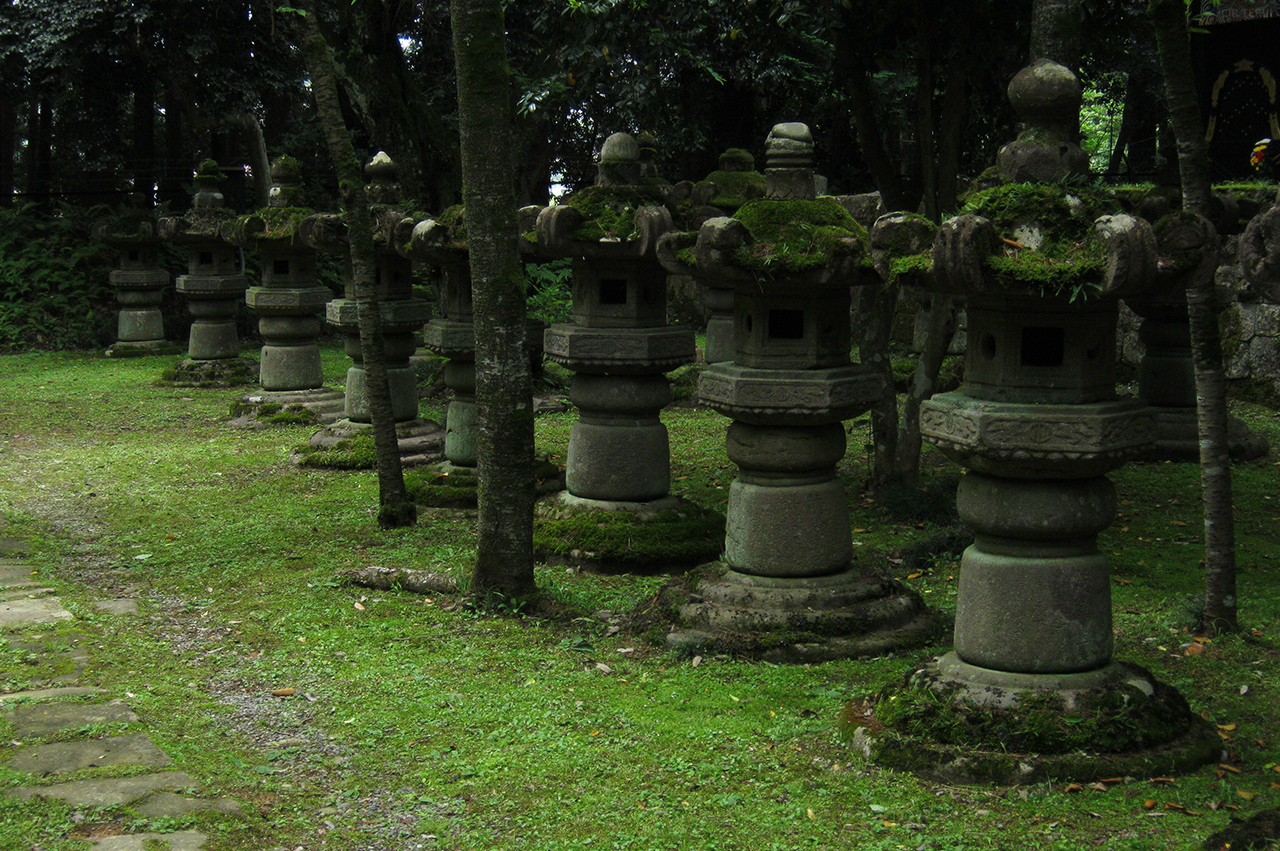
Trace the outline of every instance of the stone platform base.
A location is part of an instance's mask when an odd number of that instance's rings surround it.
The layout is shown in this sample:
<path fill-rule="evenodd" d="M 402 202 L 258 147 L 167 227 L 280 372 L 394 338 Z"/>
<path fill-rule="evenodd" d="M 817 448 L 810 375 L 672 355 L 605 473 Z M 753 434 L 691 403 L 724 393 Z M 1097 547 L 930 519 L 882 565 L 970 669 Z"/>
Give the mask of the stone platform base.
<path fill-rule="evenodd" d="M 855 566 L 832 576 L 795 578 L 760 577 L 739 573 L 723 562 L 711 566 L 712 576 L 698 584 L 678 613 L 680 625 L 666 637 L 667 646 L 677 653 L 728 652 L 780 663 L 804 663 L 880 655 L 921 646 L 941 636 L 942 620 L 924 605 L 920 597 L 897 581 Z"/>
<path fill-rule="evenodd" d="M 679 497 L 669 496 L 650 501 L 630 502 L 584 499 L 562 491 L 542 499 L 535 505 L 534 536 L 535 558 L 549 564 L 574 566 L 594 572 L 655 574 L 683 572 L 721 554 L 724 540 L 724 518 L 718 514 Z"/>
<path fill-rule="evenodd" d="M 1083 673 L 1036 675 L 1001 672 L 972 666 L 950 653 L 912 673 L 902 686 L 885 691 L 870 701 L 847 705 L 842 719 L 853 747 L 877 763 L 942 783 L 1014 785 L 1064 780 L 1087 782 L 1109 777 L 1148 777 L 1186 772 L 1217 759 L 1222 746 L 1214 726 L 1193 714 L 1180 694 L 1141 668 L 1121 662 Z"/>
<path fill-rule="evenodd" d="M 433 508 L 475 508 L 477 504 L 477 468 L 460 466 L 446 460 L 417 470 L 405 478 L 411 498 L 417 506 Z M 535 494 L 543 496 L 561 491 L 564 487 L 564 470 L 549 460 L 545 453 L 539 453 L 534 462 Z"/>
<path fill-rule="evenodd" d="M 119 341 L 113 344 L 105 350 L 105 356 L 115 358 L 141 357 L 156 355 L 169 355 L 181 353 L 183 348 L 166 340 L 155 340 L 151 341 Z"/>
<path fill-rule="evenodd" d="M 371 469 L 375 466 L 373 431 L 372 424 L 343 419 L 333 422 L 312 436 L 307 445 L 298 449 L 292 457 L 293 463 L 305 466 L 351 469 Z M 439 424 L 431 420 L 415 419 L 396 424 L 396 430 L 402 465 L 407 468 L 438 462 L 443 452 L 445 431 Z"/>
<path fill-rule="evenodd" d="M 188 358 L 184 360 L 171 370 L 166 370 L 162 376 L 161 383 L 172 386 L 206 388 L 223 388 L 238 387 L 256 383 L 259 375 L 259 363 L 251 358 L 236 357 L 221 359 L 200 360 Z"/>
<path fill-rule="evenodd" d="M 234 427 L 261 428 L 284 424 L 333 423 L 343 415 L 345 406 L 345 394 L 341 391 L 323 387 L 315 389 L 298 391 L 265 391 L 244 396 L 232 404 L 230 425 Z"/>
<path fill-rule="evenodd" d="M 1154 449 L 1140 456 L 1138 460 L 1147 461 L 1159 461 L 1163 460 L 1198 463 L 1200 459 L 1197 413 L 1193 408 L 1158 408 L 1152 408 L 1156 413 L 1156 439 Z M 1228 441 L 1231 458 L 1235 461 L 1250 461 L 1265 456 L 1270 448 L 1266 439 L 1252 432 L 1247 424 L 1237 418 L 1231 418 L 1228 422 Z"/>

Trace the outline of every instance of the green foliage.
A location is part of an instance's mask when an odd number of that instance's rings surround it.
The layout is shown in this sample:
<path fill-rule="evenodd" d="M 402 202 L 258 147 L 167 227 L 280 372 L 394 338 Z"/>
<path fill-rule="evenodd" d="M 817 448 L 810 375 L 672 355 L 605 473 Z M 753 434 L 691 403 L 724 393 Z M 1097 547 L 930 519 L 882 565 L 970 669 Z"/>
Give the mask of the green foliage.
<path fill-rule="evenodd" d="M 88 349 L 98 346 L 100 330 L 114 312 L 114 298 L 108 277 L 115 260 L 115 251 L 89 236 L 89 224 L 104 211 L 64 208 L 53 216 L 39 216 L 32 207 L 0 209 L 0 340 L 0 351 L 34 348 L 63 349 Z"/>
<path fill-rule="evenodd" d="M 828 266 L 836 257 L 860 254 L 866 240 L 866 230 L 854 220 L 847 210 L 832 198 L 820 198 L 815 200 L 794 200 L 790 201 L 756 200 L 744 204 L 734 216 L 751 233 L 752 243 L 738 250 L 734 258 L 744 265 L 757 268 L 777 267 L 791 271 L 803 271 Z"/>
<path fill-rule="evenodd" d="M 570 258 L 562 258 L 551 261 L 525 264 L 528 312 L 529 318 L 551 324 L 567 322 L 571 320 L 572 296 L 571 290 L 572 276 L 572 262 Z"/>

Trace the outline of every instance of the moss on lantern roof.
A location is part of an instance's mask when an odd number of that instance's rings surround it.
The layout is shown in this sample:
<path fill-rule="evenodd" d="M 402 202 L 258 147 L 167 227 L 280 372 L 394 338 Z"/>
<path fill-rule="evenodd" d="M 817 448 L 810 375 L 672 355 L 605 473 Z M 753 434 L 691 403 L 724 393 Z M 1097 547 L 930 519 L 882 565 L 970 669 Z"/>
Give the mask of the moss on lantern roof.
<path fill-rule="evenodd" d="M 456 204 L 444 210 L 436 221 L 447 228 L 453 242 L 464 246 L 467 241 L 467 235 L 465 219 L 465 204 Z"/>
<path fill-rule="evenodd" d="M 1001 289 L 1051 297 L 1085 298 L 1101 290 L 1101 277 L 1106 265 L 1106 249 L 1094 232 L 1094 222 L 1098 217 L 1122 212 L 1122 206 L 1112 193 L 1089 188 L 1060 184 L 1013 183 L 974 193 L 965 204 L 964 212 L 979 215 L 991 221 L 1002 240 L 999 250 L 984 261 Z"/>
<path fill-rule="evenodd" d="M 727 171 L 722 170 L 712 172 L 705 180 L 716 188 L 716 195 L 711 199 L 711 203 L 719 207 L 734 209 L 752 200 L 761 198 L 765 194 L 767 183 L 764 175 L 756 171 Z"/>
<path fill-rule="evenodd" d="M 264 228 L 259 232 L 247 234 L 255 239 L 287 239 L 296 235 L 302 221 L 315 213 L 314 209 L 306 207 L 264 207 L 241 219 L 242 226 L 248 224 L 249 220 L 256 218 L 264 222 Z"/>
<path fill-rule="evenodd" d="M 574 241 L 627 240 L 636 237 L 635 214 L 641 207 L 650 206 L 668 207 L 666 193 L 657 187 L 637 186 L 594 186 L 572 193 L 562 203 L 579 211 L 584 217 L 582 224 L 569 235 Z"/>
<path fill-rule="evenodd" d="M 753 268 L 779 267 L 791 271 L 805 271 L 829 265 L 835 258 L 857 253 L 846 240 L 853 239 L 865 247 L 867 232 L 844 207 L 832 198 L 826 197 L 813 200 L 754 200 L 743 205 L 735 216 L 752 237 L 752 242 L 737 251 L 734 259 L 742 266 Z"/>

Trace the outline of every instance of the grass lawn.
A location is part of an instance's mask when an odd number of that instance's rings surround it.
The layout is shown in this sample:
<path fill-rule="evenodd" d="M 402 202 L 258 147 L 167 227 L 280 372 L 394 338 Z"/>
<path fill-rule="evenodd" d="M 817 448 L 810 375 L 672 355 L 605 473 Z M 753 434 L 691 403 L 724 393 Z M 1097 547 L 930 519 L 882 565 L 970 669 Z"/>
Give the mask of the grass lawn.
<path fill-rule="evenodd" d="M 300 469 L 289 463 L 290 450 L 311 435 L 305 426 L 236 431 L 223 423 L 236 392 L 154 386 L 171 357 L 115 361 L 76 352 L 0 356 L 0 535 L 26 539 L 32 563 L 53 580 L 76 619 L 23 636 L 55 650 L 75 636 L 87 637 L 91 664 L 83 679 L 129 701 L 154 741 L 214 794 L 245 802 L 246 815 L 148 821 L 123 807 L 75 812 L 57 803 L 19 803 L 0 797 L 0 849 L 69 851 L 103 824 L 164 831 L 197 827 L 210 835 L 209 851 L 281 849 L 974 849 L 1191 849 L 1233 819 L 1280 806 L 1280 503 L 1275 456 L 1235 467 L 1242 635 L 1196 643 L 1192 618 L 1202 582 L 1198 469 L 1189 464 L 1134 464 L 1114 474 L 1122 513 L 1100 542 L 1112 560 L 1117 656 L 1150 668 L 1223 731 L 1224 764 L 1165 781 L 1125 781 L 1070 791 L 1064 783 L 1009 789 L 943 787 L 863 763 L 842 741 L 836 725 L 842 705 L 897 681 L 942 645 L 896 657 L 789 668 L 722 658 L 680 661 L 597 613 L 624 613 L 652 596 L 664 578 L 592 575 L 540 566 L 539 585 L 571 612 L 564 619 L 476 615 L 448 596 L 427 597 L 342 586 L 339 571 L 371 565 L 437 570 L 465 578 L 474 550 L 474 512 L 427 509 L 412 530 L 378 531 L 374 474 Z M 859 553 L 882 564 L 945 613 L 955 610 L 956 558 L 905 547 L 940 538 L 944 525 L 891 513 L 865 495 L 868 428 L 855 420 L 843 463 Z M 707 410 L 669 409 L 674 492 L 722 511 L 734 470 L 722 450 L 726 419 Z M 53 673 L 28 651 L 0 639 L 0 692 L 23 689 Z M 539 419 L 539 448 L 563 456 L 573 414 L 548 414 Z M 1243 405 L 1235 412 L 1280 445 L 1280 415 Z M 103 615 L 90 600 L 138 596 L 138 616 Z M 325 354 L 329 382 L 338 387 L 348 361 L 336 348 Z M 31 781 L 0 765 L 0 789 Z M 930 453 L 931 476 L 959 472 Z"/>

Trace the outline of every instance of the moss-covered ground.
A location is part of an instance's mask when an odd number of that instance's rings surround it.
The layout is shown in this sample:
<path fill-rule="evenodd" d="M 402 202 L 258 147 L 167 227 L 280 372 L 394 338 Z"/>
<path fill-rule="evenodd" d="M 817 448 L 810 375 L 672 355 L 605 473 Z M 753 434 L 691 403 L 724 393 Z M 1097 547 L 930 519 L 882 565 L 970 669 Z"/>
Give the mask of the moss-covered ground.
<path fill-rule="evenodd" d="M 464 578 L 475 550 L 474 512 L 428 508 L 411 530 L 378 531 L 373 473 L 295 468 L 288 456 L 311 432 L 302 425 L 243 431 L 223 424 L 235 391 L 161 387 L 152 383 L 172 359 L 105 360 L 94 354 L 28 354 L 0 357 L 0 536 L 27 540 L 31 562 L 54 582 L 76 620 L 38 634 L 53 649 L 80 634 L 91 652 L 84 678 L 129 701 L 158 745 L 216 794 L 246 802 L 248 816 L 166 820 L 156 825 L 119 808 L 75 813 L 60 805 L 0 800 L 0 849 L 81 850 L 93 824 L 177 831 L 195 825 L 210 835 L 207 851 L 291 849 L 1064 849 L 1192 849 L 1229 821 L 1280 806 L 1280 650 L 1280 502 L 1275 455 L 1235 468 L 1243 635 L 1199 640 L 1191 618 L 1201 582 L 1197 469 L 1186 464 L 1135 464 L 1115 474 L 1121 514 L 1101 542 L 1112 558 L 1117 653 L 1180 689 L 1222 731 L 1223 763 L 1169 780 L 1009 788 L 940 786 L 861 762 L 837 734 L 841 707 L 896 682 L 942 646 L 895 657 L 785 668 L 718 657 L 680 660 L 649 644 L 623 615 L 652 599 L 664 578 L 594 575 L 560 567 L 539 567 L 538 580 L 558 616 L 476 614 L 446 595 L 427 597 L 342 586 L 338 571 L 372 565 L 433 570 Z M 953 610 L 957 573 L 953 527 L 919 512 L 892 512 L 866 495 L 867 427 L 854 421 L 842 470 L 848 487 L 857 547 L 944 611 Z M 671 433 L 673 487 L 680 496 L 722 511 L 734 470 L 723 452 L 725 420 L 709 411 L 679 407 L 663 414 Z M 12 636 L 0 641 L 0 689 L 23 689 L 57 671 Z M 538 447 L 563 457 L 573 413 L 540 417 Z M 140 616 L 109 616 L 92 609 L 90 599 L 138 596 Z M 1280 416 L 1244 404 L 1236 412 L 1280 444 Z M 339 383 L 347 362 L 337 349 L 325 351 L 327 378 Z M 929 454 L 930 483 L 957 472 Z M 29 781 L 0 766 L 0 789 Z"/>

